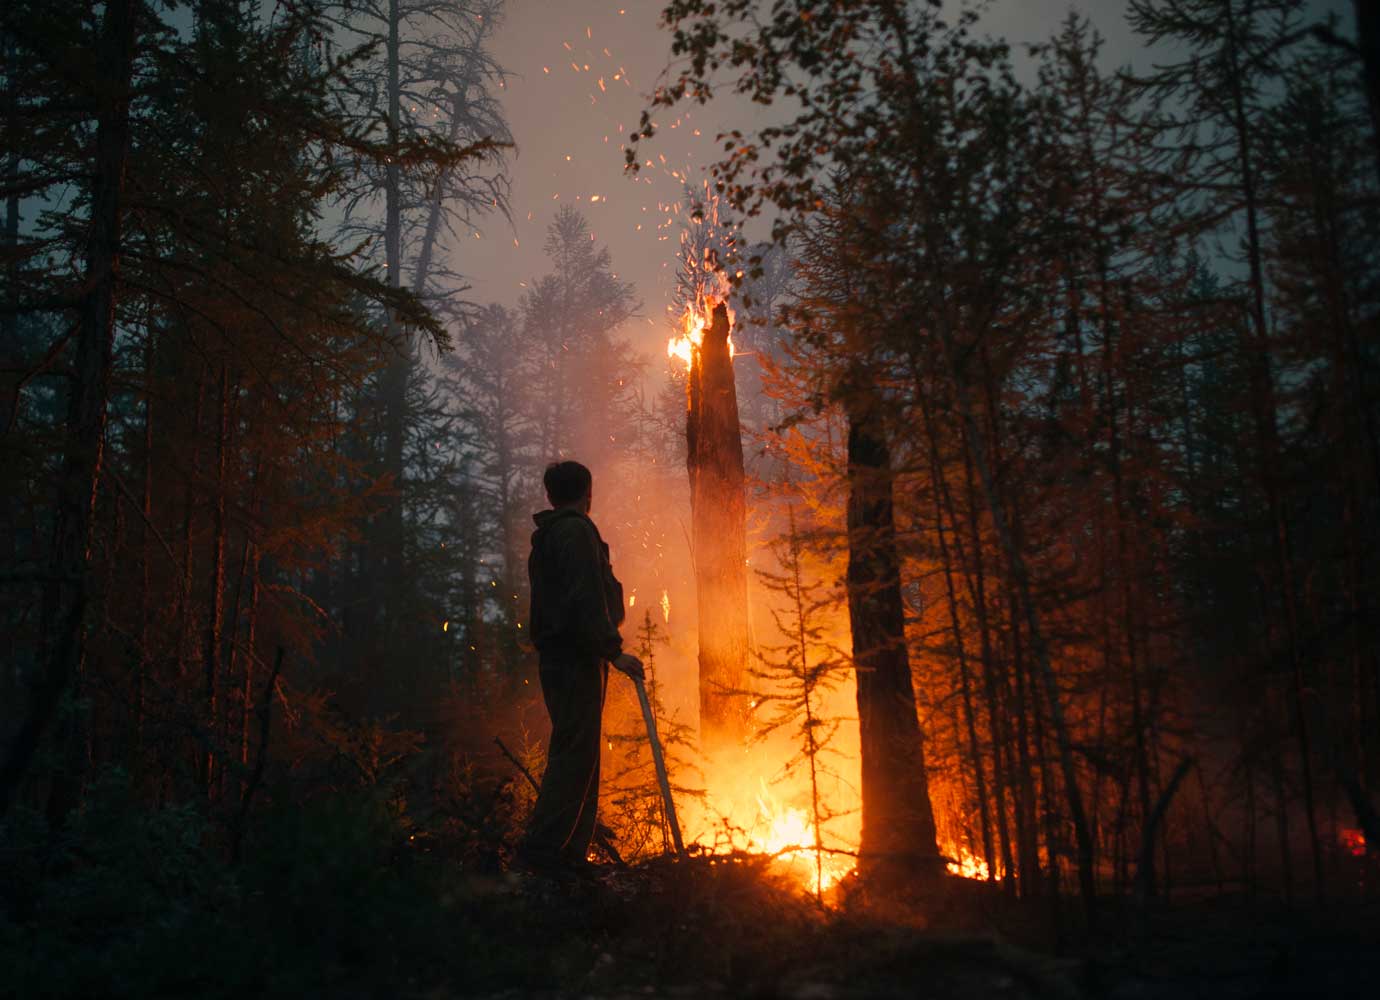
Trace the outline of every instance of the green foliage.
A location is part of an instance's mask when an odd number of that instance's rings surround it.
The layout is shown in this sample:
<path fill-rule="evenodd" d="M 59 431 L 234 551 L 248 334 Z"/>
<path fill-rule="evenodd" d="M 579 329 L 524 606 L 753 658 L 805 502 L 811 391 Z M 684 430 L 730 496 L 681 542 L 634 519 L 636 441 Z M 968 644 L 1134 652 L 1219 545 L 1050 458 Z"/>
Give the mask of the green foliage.
<path fill-rule="evenodd" d="M 456 908 L 473 888 L 461 883 L 462 870 L 414 847 L 408 824 L 395 805 L 367 792 L 278 807 L 255 826 L 242 867 L 232 869 L 207 847 L 207 817 L 190 805 L 151 810 L 139 803 L 126 774 L 110 770 L 92 785 L 86 806 L 62 835 L 54 837 L 35 813 L 19 810 L 2 832 L 4 917 L 0 922 L 0 963 L 6 970 L 6 986 L 25 996 L 81 997 L 102 996 L 299 994 L 361 989 L 393 989 L 420 975 L 467 981 L 514 974 L 500 940 L 469 949 L 467 939 L 481 932 Z"/>
<path fill-rule="evenodd" d="M 9 916 L 0 927 L 0 962 L 19 995 L 80 996 L 142 996 L 209 975 L 222 960 L 231 968 L 239 957 L 232 940 L 221 953 L 217 943 L 219 916 L 236 905 L 241 894 L 232 875 L 201 847 L 207 826 L 202 815 L 188 805 L 149 810 L 138 803 L 127 773 L 110 769 L 91 784 L 86 805 L 62 834 L 53 836 L 38 814 L 18 809 L 4 829 L 0 849 L 11 862 L 3 867 L 9 874 L 1 888 Z M 207 961 L 204 972 L 190 964 Z"/>

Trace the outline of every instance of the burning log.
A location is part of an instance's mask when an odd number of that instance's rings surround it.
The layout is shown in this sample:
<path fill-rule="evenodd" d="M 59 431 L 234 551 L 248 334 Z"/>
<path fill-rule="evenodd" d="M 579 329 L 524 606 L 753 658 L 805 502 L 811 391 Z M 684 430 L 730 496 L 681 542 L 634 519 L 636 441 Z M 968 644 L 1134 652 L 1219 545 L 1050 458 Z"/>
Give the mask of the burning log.
<path fill-rule="evenodd" d="M 748 705 L 744 690 L 748 651 L 744 470 L 740 427 L 732 362 L 731 321 L 726 304 L 717 302 L 706 317 L 694 310 L 687 314 L 685 337 L 672 343 L 670 353 L 687 361 L 687 468 L 690 485 L 698 622 L 701 738 L 707 743 L 737 741 L 745 735 Z"/>

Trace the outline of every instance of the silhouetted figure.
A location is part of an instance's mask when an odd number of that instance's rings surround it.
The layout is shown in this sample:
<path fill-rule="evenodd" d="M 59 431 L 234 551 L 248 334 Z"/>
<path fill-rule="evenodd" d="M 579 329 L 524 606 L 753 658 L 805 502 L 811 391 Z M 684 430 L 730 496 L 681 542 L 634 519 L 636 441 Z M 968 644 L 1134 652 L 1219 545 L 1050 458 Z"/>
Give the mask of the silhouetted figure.
<path fill-rule="evenodd" d="M 643 677 L 642 662 L 623 651 L 618 628 L 624 617 L 622 588 L 611 569 L 608 549 L 589 515 L 592 497 L 592 473 L 578 462 L 566 461 L 547 466 L 543 484 L 553 509 L 537 513 L 528 570 L 531 587 L 530 628 L 539 656 L 540 683 L 552 726 L 546 769 L 518 859 L 525 868 L 545 873 L 584 869 L 596 821 L 600 756 L 601 718 L 609 664 L 632 677 Z"/>

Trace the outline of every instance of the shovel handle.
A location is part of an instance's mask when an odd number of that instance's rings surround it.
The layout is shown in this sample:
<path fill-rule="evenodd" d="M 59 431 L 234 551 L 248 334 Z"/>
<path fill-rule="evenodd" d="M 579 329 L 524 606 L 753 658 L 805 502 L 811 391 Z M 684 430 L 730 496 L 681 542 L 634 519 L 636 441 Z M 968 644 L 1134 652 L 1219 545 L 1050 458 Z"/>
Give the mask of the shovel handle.
<path fill-rule="evenodd" d="M 664 805 L 667 821 L 671 831 L 673 842 L 677 855 L 684 856 L 685 850 L 673 800 L 661 743 L 658 734 L 655 717 L 650 704 L 643 679 L 633 678 L 647 730 L 655 767 Z"/>

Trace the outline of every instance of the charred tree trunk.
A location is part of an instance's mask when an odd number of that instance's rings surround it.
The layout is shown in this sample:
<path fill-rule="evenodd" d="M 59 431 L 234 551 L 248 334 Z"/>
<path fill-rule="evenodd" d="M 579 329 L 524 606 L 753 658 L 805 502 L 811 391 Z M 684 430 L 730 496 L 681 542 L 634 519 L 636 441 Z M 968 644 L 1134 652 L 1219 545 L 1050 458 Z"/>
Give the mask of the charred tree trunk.
<path fill-rule="evenodd" d="M 701 737 L 708 744 L 740 741 L 746 733 L 747 698 L 744 689 L 748 651 L 744 468 L 734 375 L 728 342 L 730 327 L 726 306 L 716 305 L 701 347 L 695 352 L 687 385 L 687 467 L 690 483 L 694 556 L 699 624 L 699 674 Z"/>
<path fill-rule="evenodd" d="M 137 0 L 108 3 L 104 14 L 100 58 L 103 96 L 97 122 L 95 160 L 92 178 L 90 232 L 85 261 L 85 292 L 80 306 L 67 417 L 67 443 L 58 490 L 49 573 L 42 600 L 44 656 L 31 707 L 0 769 L 0 817 L 7 812 L 71 683 L 80 675 L 84 643 L 83 625 L 88 599 L 90 544 L 97 488 L 101 475 L 114 337 L 116 289 L 120 268 L 122 199 L 129 140 L 129 91 L 133 69 Z"/>
<path fill-rule="evenodd" d="M 847 591 L 856 675 L 860 744 L 862 815 L 860 873 L 873 880 L 908 876 L 930 882 L 942 873 L 905 636 L 899 557 L 896 545 L 890 449 L 882 429 L 875 396 L 860 385 L 844 395 L 848 421 L 848 545 Z"/>

